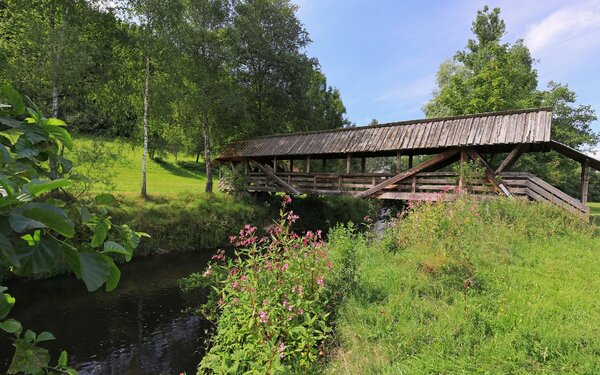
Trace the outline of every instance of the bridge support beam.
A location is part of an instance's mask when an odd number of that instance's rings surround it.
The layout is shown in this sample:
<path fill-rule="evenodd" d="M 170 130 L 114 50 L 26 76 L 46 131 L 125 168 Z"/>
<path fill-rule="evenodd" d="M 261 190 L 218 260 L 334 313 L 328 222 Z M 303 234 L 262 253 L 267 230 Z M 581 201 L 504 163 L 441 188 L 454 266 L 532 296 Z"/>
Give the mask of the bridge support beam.
<path fill-rule="evenodd" d="M 588 199 L 589 181 L 590 169 L 588 160 L 587 160 L 583 163 L 581 163 L 581 203 L 586 204 L 587 204 Z"/>

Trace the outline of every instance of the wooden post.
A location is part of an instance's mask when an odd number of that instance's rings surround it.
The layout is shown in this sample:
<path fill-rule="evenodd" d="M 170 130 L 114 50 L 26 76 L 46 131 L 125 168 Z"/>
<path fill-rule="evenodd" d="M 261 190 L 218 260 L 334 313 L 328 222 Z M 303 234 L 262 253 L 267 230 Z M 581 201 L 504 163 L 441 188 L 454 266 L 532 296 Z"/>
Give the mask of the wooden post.
<path fill-rule="evenodd" d="M 351 154 L 349 154 L 347 155 L 346 166 L 346 172 L 347 174 L 351 173 Z"/>
<path fill-rule="evenodd" d="M 273 162 L 273 172 L 276 173 L 277 173 L 277 159 L 278 158 L 274 157 Z"/>
<path fill-rule="evenodd" d="M 249 164 L 248 160 L 245 160 L 244 163 L 244 171 L 246 175 L 248 174 L 249 170 Z"/>
<path fill-rule="evenodd" d="M 590 172 L 589 161 L 586 159 L 585 163 L 581 163 L 581 169 L 582 167 L 581 174 L 581 203 L 586 204 L 587 204 L 588 199 L 589 177 Z"/>
<path fill-rule="evenodd" d="M 416 175 L 413 175 L 412 179 L 411 188 L 411 192 L 414 193 L 416 192 Z"/>
<path fill-rule="evenodd" d="M 361 162 L 361 173 L 365 173 L 366 169 L 366 158 L 364 157 L 362 157 Z"/>
<path fill-rule="evenodd" d="M 292 173 L 294 168 L 293 169 L 294 161 L 293 159 L 290 159 L 290 168 L 289 172 Z"/>
<path fill-rule="evenodd" d="M 400 173 L 401 171 L 401 158 L 402 154 L 401 151 L 398 151 L 396 155 L 396 173 Z"/>
<path fill-rule="evenodd" d="M 306 173 L 311 173 L 311 158 L 312 157 L 308 156 L 306 162 Z"/>
<path fill-rule="evenodd" d="M 462 150 L 460 156 L 460 171 L 459 182 L 458 186 L 461 191 L 464 189 L 464 165 L 467 159 L 467 155 L 466 151 Z"/>
<path fill-rule="evenodd" d="M 413 155 L 409 155 L 409 159 L 408 164 L 409 162 L 408 166 L 408 169 L 412 169 L 413 167 Z"/>

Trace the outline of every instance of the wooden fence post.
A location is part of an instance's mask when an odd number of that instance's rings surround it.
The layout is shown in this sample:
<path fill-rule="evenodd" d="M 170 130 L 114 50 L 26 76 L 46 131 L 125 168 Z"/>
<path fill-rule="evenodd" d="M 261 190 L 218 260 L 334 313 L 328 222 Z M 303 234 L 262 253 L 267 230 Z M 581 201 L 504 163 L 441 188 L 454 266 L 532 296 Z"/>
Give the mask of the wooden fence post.
<path fill-rule="evenodd" d="M 581 163 L 581 169 L 582 167 L 581 174 L 581 203 L 586 204 L 587 204 L 588 199 L 589 179 L 589 171 L 590 173 L 589 161 L 586 159 L 585 163 Z"/>

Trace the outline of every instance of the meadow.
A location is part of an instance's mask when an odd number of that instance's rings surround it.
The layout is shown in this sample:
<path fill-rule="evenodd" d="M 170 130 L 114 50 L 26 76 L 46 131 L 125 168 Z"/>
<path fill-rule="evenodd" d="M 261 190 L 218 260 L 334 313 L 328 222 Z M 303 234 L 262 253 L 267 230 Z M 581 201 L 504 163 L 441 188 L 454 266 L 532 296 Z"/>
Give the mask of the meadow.
<path fill-rule="evenodd" d="M 600 289 L 600 239 L 597 228 L 577 220 L 557 208 L 543 204 L 530 204 L 517 200 L 500 199 L 494 202 L 477 204 L 468 200 L 415 207 L 411 214 L 388 229 L 382 239 L 369 243 L 335 237 L 331 244 L 334 251 L 348 241 L 358 244 L 360 280 L 356 289 L 340 308 L 330 362 L 326 367 L 327 373 L 394 374 L 500 374 L 549 374 L 562 373 L 595 374 L 600 373 L 600 315 L 596 291 Z"/>

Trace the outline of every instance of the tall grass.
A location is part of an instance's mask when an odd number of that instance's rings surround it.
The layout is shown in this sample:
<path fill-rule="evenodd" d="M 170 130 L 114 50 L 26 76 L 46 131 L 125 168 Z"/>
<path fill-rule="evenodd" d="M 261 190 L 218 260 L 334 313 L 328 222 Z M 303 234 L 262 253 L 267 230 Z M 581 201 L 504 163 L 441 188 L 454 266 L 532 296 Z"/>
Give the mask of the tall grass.
<path fill-rule="evenodd" d="M 417 205 L 412 213 L 389 228 L 382 239 L 370 248 L 358 247 L 361 275 L 358 287 L 340 308 L 337 325 L 337 345 L 333 348 L 327 369 L 328 373 L 373 374 L 550 374 L 561 373 L 600 374 L 600 306 L 597 299 L 600 286 L 600 240 L 597 229 L 555 207 L 510 199 L 479 203 L 466 199 L 455 202 Z"/>

